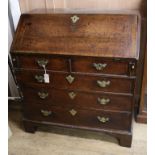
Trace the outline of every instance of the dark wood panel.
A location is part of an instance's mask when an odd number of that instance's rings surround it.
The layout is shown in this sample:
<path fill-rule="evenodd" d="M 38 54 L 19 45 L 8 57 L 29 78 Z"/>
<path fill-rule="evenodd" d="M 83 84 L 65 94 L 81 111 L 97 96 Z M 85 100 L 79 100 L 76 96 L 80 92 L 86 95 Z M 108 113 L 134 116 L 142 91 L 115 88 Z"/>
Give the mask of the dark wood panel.
<path fill-rule="evenodd" d="M 45 55 L 39 55 L 41 56 L 35 55 L 16 55 L 12 57 L 14 58 L 13 59 L 14 67 L 16 68 L 33 69 L 42 69 L 43 71 L 43 67 L 38 63 L 44 62 L 41 64 L 46 64 L 45 66 L 47 70 L 60 71 L 69 71 L 69 60 L 66 58 L 59 57 L 48 55 L 49 56 Z M 46 63 L 47 61 L 47 65 Z"/>
<path fill-rule="evenodd" d="M 52 79 L 53 77 L 53 87 L 56 88 L 73 89 L 87 91 L 93 90 L 94 91 L 114 92 L 123 93 L 132 93 L 133 85 L 133 80 L 120 78 L 115 78 L 100 76 L 90 76 L 86 75 L 68 74 L 53 74 Z M 111 83 L 103 88 L 99 86 L 98 86 L 97 81 L 105 82 L 109 82 Z M 66 79 L 66 77 L 70 76 L 70 75 L 75 79 L 70 85 Z"/>
<path fill-rule="evenodd" d="M 45 107 L 39 106 L 26 106 L 24 109 L 24 114 L 27 119 L 39 121 L 44 122 L 49 122 L 72 125 L 85 126 L 85 127 L 98 128 L 113 129 L 130 131 L 131 115 L 129 112 L 128 114 L 120 113 L 103 111 L 88 110 L 74 109 L 76 111 L 76 114 L 74 116 L 69 112 L 72 110 L 74 110 L 71 108 L 61 108 L 49 107 L 51 108 L 44 106 Z M 97 117 L 99 117 L 98 116 L 107 118 L 109 119 L 108 121 L 104 123 L 99 121 Z M 44 116 L 41 111 L 43 111 L 41 110 L 47 111 L 52 113 L 48 116 Z"/>
<path fill-rule="evenodd" d="M 43 106 L 45 105 L 63 107 L 74 107 L 88 109 L 100 109 L 116 111 L 126 111 L 130 112 L 132 109 L 132 96 L 115 95 L 99 93 L 89 93 L 81 92 L 74 90 L 65 90 L 49 89 L 47 88 L 43 89 L 42 87 L 38 88 L 29 88 L 25 87 L 23 88 L 24 102 L 30 106 L 34 104 L 39 104 Z M 38 93 L 42 93 L 42 97 L 47 96 L 43 99 L 39 97 Z M 70 96 L 71 94 L 72 98 Z"/>
<path fill-rule="evenodd" d="M 130 71 L 129 67 L 130 67 L 129 63 L 133 62 L 134 68 L 132 74 L 133 75 L 135 75 L 136 66 L 134 65 L 135 63 L 135 61 L 131 60 L 132 61 L 127 60 L 117 59 L 109 59 L 111 60 L 104 58 L 86 58 L 84 57 L 80 58 L 76 57 L 71 59 L 72 61 L 72 71 L 74 72 L 91 73 L 108 74 L 125 75 L 130 75 Z"/>
<path fill-rule="evenodd" d="M 137 58 L 138 58 L 138 46 L 137 42 L 139 37 L 138 32 L 139 34 L 138 21 L 138 16 L 133 14 L 126 15 L 110 14 L 100 14 L 96 15 L 90 14 L 80 15 L 82 14 L 76 14 L 79 18 L 76 24 L 72 24 L 71 17 L 74 15 L 57 14 L 53 15 L 53 14 L 46 15 L 42 14 L 36 15 L 26 14 L 21 16 L 19 27 L 15 36 L 12 46 L 11 51 L 14 53 L 38 53 L 70 55 L 77 55 L 107 57 Z"/>

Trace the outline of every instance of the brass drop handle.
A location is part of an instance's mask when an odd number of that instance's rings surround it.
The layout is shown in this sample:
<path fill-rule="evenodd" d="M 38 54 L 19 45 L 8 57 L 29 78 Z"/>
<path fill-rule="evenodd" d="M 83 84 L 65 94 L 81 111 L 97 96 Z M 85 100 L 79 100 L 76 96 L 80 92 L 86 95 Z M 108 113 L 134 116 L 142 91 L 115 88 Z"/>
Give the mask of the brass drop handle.
<path fill-rule="evenodd" d="M 74 25 L 80 18 L 76 15 L 75 15 L 71 17 L 71 20 Z"/>
<path fill-rule="evenodd" d="M 47 98 L 49 94 L 46 92 L 38 92 L 38 96 L 42 99 L 43 99 Z"/>
<path fill-rule="evenodd" d="M 101 123 L 105 123 L 109 121 L 109 119 L 110 118 L 106 117 L 97 116 L 97 118 Z"/>
<path fill-rule="evenodd" d="M 35 75 L 35 80 L 36 78 L 37 82 L 42 83 L 44 82 L 44 77 L 41 75 Z"/>
<path fill-rule="evenodd" d="M 41 67 L 46 66 L 48 64 L 48 60 L 46 59 L 41 59 L 37 60 L 38 65 Z"/>
<path fill-rule="evenodd" d="M 103 63 L 93 63 L 93 65 L 97 71 L 98 69 L 99 71 L 104 69 L 107 65 L 106 63 L 102 64 Z"/>
<path fill-rule="evenodd" d="M 105 88 L 105 87 L 110 85 L 110 81 L 108 81 L 102 80 L 104 81 L 97 80 L 97 85 L 100 87 Z"/>
<path fill-rule="evenodd" d="M 41 110 L 42 115 L 46 117 L 51 115 L 53 113 L 51 111 L 43 110 Z"/>
<path fill-rule="evenodd" d="M 110 99 L 108 97 L 107 99 L 103 98 L 98 98 L 98 102 L 102 105 L 105 105 L 110 102 Z"/>

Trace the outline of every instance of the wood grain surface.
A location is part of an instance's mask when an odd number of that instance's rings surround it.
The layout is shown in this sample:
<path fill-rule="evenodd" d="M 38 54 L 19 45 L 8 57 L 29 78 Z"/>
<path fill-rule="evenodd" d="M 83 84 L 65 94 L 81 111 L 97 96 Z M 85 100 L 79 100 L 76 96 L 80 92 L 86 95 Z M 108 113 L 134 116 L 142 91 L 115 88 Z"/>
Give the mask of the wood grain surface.
<path fill-rule="evenodd" d="M 56 14 L 40 15 L 30 15 L 22 15 L 19 24 L 15 38 L 12 45 L 11 52 L 16 53 L 36 53 L 68 55 L 91 56 L 104 57 L 133 58 L 138 59 L 139 55 L 139 46 L 138 41 L 139 37 L 138 16 L 136 15 L 106 15 L 102 14 L 98 15 L 91 14 L 85 15 L 79 14 L 79 21 L 75 24 L 72 23 L 71 18 L 73 15 Z"/>
<path fill-rule="evenodd" d="M 24 100 L 28 106 L 39 104 L 42 106 L 44 105 L 61 107 L 64 108 L 68 107 L 73 108 L 75 107 L 79 109 L 79 108 L 88 110 L 91 109 L 100 109 L 112 111 L 124 112 L 131 112 L 132 108 L 132 96 L 122 95 L 113 95 L 115 94 L 100 92 L 102 93 L 97 93 L 91 92 L 93 93 L 80 91 L 74 90 L 67 90 L 53 89 L 38 87 L 40 88 L 27 87 L 23 87 L 22 91 L 24 95 Z M 38 92 L 41 92 L 48 93 L 48 95 L 45 99 L 41 99 L 38 94 Z M 108 100 L 110 101 L 105 104 L 101 104 L 98 100 L 98 98 L 102 99 L 104 98 L 105 100 L 110 99 Z M 72 99 L 69 96 L 69 93 L 74 93 L 76 98 Z M 31 95 L 31 99 L 30 97 Z"/>
<path fill-rule="evenodd" d="M 42 124 L 47 124 L 98 131 L 106 132 L 116 137 L 119 141 L 119 145 L 130 147 L 132 139 L 132 128 L 131 130 L 135 88 L 135 84 L 137 65 L 137 61 L 139 57 L 139 15 L 134 12 L 125 14 L 119 13 L 104 13 L 100 12 L 92 13 L 88 13 L 64 14 L 60 13 L 48 14 L 22 14 L 11 49 L 11 53 L 13 58 L 14 69 L 17 81 L 23 93 L 24 126 L 26 131 L 31 132 L 36 132 L 36 127 Z M 109 103 L 105 105 L 101 104 L 101 98 L 109 99 Z M 45 72 L 49 75 L 49 83 L 47 83 L 44 77 Z M 39 61 L 47 62 L 46 66 L 41 66 Z M 74 98 L 71 98 L 70 93 L 75 94 Z M 40 94 L 47 96 L 41 98 Z M 78 21 L 73 22 L 73 17 Z"/>

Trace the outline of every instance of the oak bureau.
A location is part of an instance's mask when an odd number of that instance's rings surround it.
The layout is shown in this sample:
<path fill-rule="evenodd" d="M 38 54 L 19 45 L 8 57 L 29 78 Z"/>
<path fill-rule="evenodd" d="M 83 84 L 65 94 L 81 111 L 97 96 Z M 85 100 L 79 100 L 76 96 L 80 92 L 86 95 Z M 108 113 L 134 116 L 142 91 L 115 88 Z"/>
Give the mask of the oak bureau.
<path fill-rule="evenodd" d="M 39 125 L 44 124 L 83 129 L 107 133 L 117 138 L 121 146 L 131 147 L 132 138 L 132 120 L 135 91 L 135 87 L 137 64 L 139 57 L 139 33 L 140 29 L 139 24 L 140 19 L 138 14 L 133 13 L 129 14 L 89 13 L 68 13 L 64 14 L 60 13 L 50 14 L 25 14 L 21 15 L 12 45 L 11 49 L 11 53 L 15 76 L 20 88 L 23 99 L 23 122 L 26 131 L 34 133 Z"/>

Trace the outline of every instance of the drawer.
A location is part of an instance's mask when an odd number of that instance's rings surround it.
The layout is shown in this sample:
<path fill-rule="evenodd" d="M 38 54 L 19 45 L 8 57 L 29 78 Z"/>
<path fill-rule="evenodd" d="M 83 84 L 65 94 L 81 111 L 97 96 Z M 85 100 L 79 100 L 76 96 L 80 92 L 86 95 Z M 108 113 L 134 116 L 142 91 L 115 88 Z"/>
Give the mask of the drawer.
<path fill-rule="evenodd" d="M 120 78 L 116 78 L 101 76 L 80 75 L 78 74 L 53 74 L 52 79 L 53 77 L 53 86 L 54 88 L 67 89 L 72 89 L 84 91 L 99 91 L 108 92 L 125 93 L 132 93 L 133 91 L 133 80 L 129 79 Z M 68 82 L 69 81 L 71 82 Z"/>
<path fill-rule="evenodd" d="M 133 93 L 134 85 L 134 81 L 133 79 L 121 78 L 116 78 L 101 76 L 95 76 L 74 74 L 70 74 L 64 73 L 65 74 L 59 73 L 48 72 L 50 77 L 50 83 L 44 83 L 43 80 L 39 81 L 39 83 L 37 78 L 36 80 L 36 76 L 39 77 L 41 76 L 41 79 L 43 79 L 43 72 L 35 71 L 18 71 L 17 73 L 16 71 L 17 79 L 17 80 L 24 84 L 29 85 L 37 85 L 50 87 L 62 89 L 71 89 L 85 91 L 99 91 L 108 92 L 123 93 L 127 93 L 131 94 Z"/>
<path fill-rule="evenodd" d="M 16 68 L 31 69 L 43 69 L 42 65 L 45 65 L 47 70 L 60 71 L 69 71 L 69 63 L 67 58 L 58 57 L 54 56 L 48 56 L 44 55 L 42 56 L 26 55 L 19 55 L 17 56 L 13 56 L 12 60 L 13 60 L 14 67 Z"/>
<path fill-rule="evenodd" d="M 108 129 L 127 130 L 129 131 L 131 126 L 130 127 L 131 122 L 131 118 L 132 118 L 130 113 L 123 113 L 111 112 L 100 110 L 86 110 L 67 108 L 57 108 L 53 107 L 37 106 L 28 106 L 24 108 L 24 114 L 26 118 L 31 120 L 45 122 L 50 122 L 56 124 L 68 125 L 77 126 L 89 127 L 93 128 Z"/>
<path fill-rule="evenodd" d="M 132 74 L 133 75 L 135 75 L 135 65 L 134 63 L 132 64 L 133 70 L 132 68 L 130 69 L 131 65 L 129 65 L 129 62 L 124 60 L 109 59 L 101 58 L 89 58 L 85 57 L 87 58 L 72 58 L 72 71 L 74 72 L 91 73 L 107 74 L 124 75 L 130 75 L 130 71 Z M 131 70 L 132 69 L 132 72 Z"/>
<path fill-rule="evenodd" d="M 132 109 L 132 96 L 115 95 L 99 93 L 87 93 L 81 92 L 74 90 L 64 90 L 52 89 L 44 88 L 46 89 L 40 88 L 30 88 L 25 87 L 23 90 L 24 100 L 28 106 L 29 105 L 36 104 L 54 106 L 67 108 L 65 107 L 73 107 L 87 109 L 102 109 L 106 110 L 123 111 L 131 111 Z"/>

